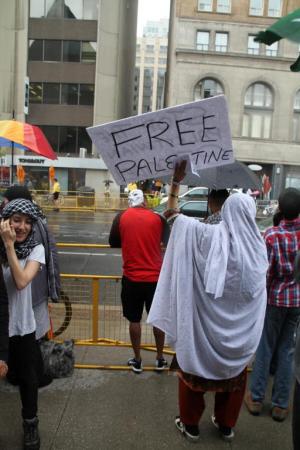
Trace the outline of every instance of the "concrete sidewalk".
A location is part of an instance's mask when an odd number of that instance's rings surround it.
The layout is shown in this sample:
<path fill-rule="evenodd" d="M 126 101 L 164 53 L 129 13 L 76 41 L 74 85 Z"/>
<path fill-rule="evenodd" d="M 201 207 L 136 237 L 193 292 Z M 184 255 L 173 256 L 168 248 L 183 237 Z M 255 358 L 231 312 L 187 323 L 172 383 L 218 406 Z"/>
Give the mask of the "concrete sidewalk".
<path fill-rule="evenodd" d="M 211 423 L 210 416 L 213 410 L 213 395 L 206 394 L 207 407 L 200 425 L 201 438 L 196 444 L 186 441 L 174 427 L 174 417 L 178 413 L 177 402 L 177 376 L 173 373 L 158 373 L 145 371 L 138 376 L 131 371 L 117 371 L 76 369 L 73 377 L 53 381 L 51 385 L 40 390 L 39 401 L 39 411 L 41 442 L 41 449 L 71 450 L 160 449 L 176 449 L 201 448 L 207 450 L 231 449 L 238 450 L 292 450 L 291 431 L 291 416 L 283 423 L 274 423 L 269 414 L 270 404 L 266 403 L 263 413 L 260 417 L 253 417 L 243 408 L 236 429 L 236 437 L 230 445 L 220 439 L 217 431 Z M 17 389 L 2 381 L 0 385 L 0 450 L 22 450 L 22 423 L 20 415 L 20 402 Z M 77 363 L 124 364 L 132 354 L 130 348 L 78 347 L 76 351 Z M 153 365 L 154 353 L 143 351 L 143 365 Z"/>

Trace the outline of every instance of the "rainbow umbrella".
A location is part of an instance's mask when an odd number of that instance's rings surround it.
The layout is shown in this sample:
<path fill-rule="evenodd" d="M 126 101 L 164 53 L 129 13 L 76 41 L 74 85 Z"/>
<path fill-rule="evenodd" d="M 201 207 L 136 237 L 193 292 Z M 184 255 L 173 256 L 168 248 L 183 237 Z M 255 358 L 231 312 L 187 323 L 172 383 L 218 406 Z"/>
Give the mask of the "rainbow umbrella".
<path fill-rule="evenodd" d="M 0 146 L 6 146 L 26 148 L 36 153 L 49 159 L 53 160 L 57 159 L 57 157 L 43 133 L 39 127 L 26 123 L 19 122 L 14 120 L 4 120 L 0 122 Z"/>

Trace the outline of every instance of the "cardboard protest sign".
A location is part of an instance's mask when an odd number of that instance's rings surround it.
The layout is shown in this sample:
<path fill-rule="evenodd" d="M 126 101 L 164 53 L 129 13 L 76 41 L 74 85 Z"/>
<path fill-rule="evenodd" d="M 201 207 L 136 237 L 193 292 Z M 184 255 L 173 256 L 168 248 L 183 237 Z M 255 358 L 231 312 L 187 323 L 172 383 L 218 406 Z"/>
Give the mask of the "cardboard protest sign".
<path fill-rule="evenodd" d="M 189 154 L 192 170 L 200 170 L 204 168 L 227 164 L 234 161 L 226 98 L 222 95 L 198 101 L 132 117 L 101 125 L 88 128 L 87 131 L 101 156 L 118 184 L 123 185 L 129 182 L 161 177 L 173 172 L 176 158 Z"/>

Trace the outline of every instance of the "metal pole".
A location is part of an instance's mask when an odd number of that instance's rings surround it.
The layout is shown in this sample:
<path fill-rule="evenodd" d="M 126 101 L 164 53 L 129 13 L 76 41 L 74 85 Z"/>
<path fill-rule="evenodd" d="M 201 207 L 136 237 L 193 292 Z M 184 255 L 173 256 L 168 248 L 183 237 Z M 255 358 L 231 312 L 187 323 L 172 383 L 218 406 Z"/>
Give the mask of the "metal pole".
<path fill-rule="evenodd" d="M 11 185 L 13 184 L 14 176 L 14 143 L 12 140 L 11 155 L 11 172 L 10 181 Z M 15 118 L 15 112 L 13 109 L 12 116 L 13 121 Z"/>

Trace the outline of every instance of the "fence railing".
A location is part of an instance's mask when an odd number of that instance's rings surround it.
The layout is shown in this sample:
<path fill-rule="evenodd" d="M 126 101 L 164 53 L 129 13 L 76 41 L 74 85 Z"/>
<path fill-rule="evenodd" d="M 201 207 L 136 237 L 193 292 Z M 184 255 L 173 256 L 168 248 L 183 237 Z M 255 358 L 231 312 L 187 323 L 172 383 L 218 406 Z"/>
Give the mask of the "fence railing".
<path fill-rule="evenodd" d="M 128 207 L 128 194 L 113 195 L 97 194 L 82 192 L 61 192 L 58 201 L 58 205 L 61 210 L 90 210 L 94 211 L 101 210 L 122 210 Z M 53 209 L 54 205 L 53 204 L 52 195 L 44 191 L 34 191 L 33 194 L 34 199 L 44 210 Z M 156 206 L 160 203 L 160 197 L 152 194 L 147 194 L 145 195 L 148 207 L 152 208 Z"/>

